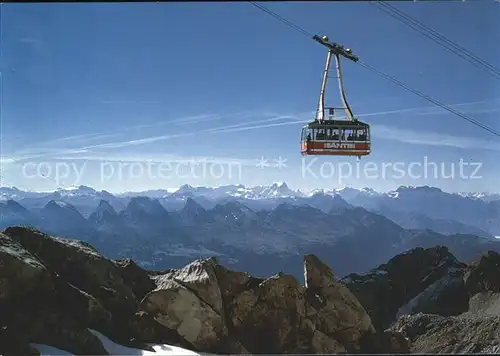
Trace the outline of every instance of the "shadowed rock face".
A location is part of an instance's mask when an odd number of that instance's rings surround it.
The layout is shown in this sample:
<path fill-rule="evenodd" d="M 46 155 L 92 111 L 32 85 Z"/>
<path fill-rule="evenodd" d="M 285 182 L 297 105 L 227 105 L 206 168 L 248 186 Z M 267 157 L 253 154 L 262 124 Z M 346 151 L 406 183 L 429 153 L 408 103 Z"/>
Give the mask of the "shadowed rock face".
<path fill-rule="evenodd" d="M 336 335 L 337 339 L 341 340 L 343 344 L 348 345 L 352 343 L 354 347 L 362 336 L 367 333 L 372 333 L 375 331 L 370 318 L 360 303 L 352 293 L 342 284 L 336 280 L 331 269 L 320 261 L 315 255 L 307 255 L 304 259 L 305 280 L 307 299 L 311 305 L 316 309 L 316 313 L 314 317 L 316 325 L 327 329 L 330 335 Z"/>
<path fill-rule="evenodd" d="M 69 285 L 61 286 L 60 281 L 46 265 L 31 252 L 24 248 L 22 244 L 6 235 L 0 233 L 0 313 L 1 317 L 0 342 L 2 352 L 15 354 L 27 352 L 32 353 L 28 345 L 33 340 L 50 345 L 57 344 L 67 351 L 94 354 L 101 354 L 106 352 L 99 340 L 80 324 L 82 317 L 80 313 L 87 308 L 89 319 L 99 313 L 99 304 L 90 296 Z M 61 296 L 71 296 L 74 303 L 74 308 L 71 313 L 66 309 L 70 304 L 68 300 L 61 301 Z M 90 311 L 95 309 L 95 314 Z"/>
<path fill-rule="evenodd" d="M 196 351 L 216 353 L 297 353 L 408 352 L 409 346 L 404 336 L 395 332 L 376 332 L 368 314 L 349 289 L 336 280 L 331 269 L 312 254 L 304 257 L 305 287 L 293 277 L 279 273 L 266 279 L 253 277 L 245 273 L 228 270 L 214 258 L 195 261 L 181 269 L 162 272 L 147 272 L 130 260 L 107 260 L 91 246 L 82 242 L 48 236 L 36 230 L 15 227 L 6 229 L 0 236 L 0 306 L 0 354 L 38 353 L 30 349 L 29 343 L 48 344 L 75 354 L 106 354 L 105 348 L 89 329 L 97 330 L 116 342 L 131 347 L 147 349 L 146 343 L 164 343 L 179 346 Z"/>
<path fill-rule="evenodd" d="M 341 280 L 346 285 L 360 301 L 366 309 L 377 329 L 383 330 L 391 325 L 401 315 L 418 312 L 437 313 L 444 315 L 457 315 L 468 310 L 468 298 L 463 277 L 466 265 L 456 260 L 446 247 L 437 247 L 428 249 L 417 248 L 396 256 L 384 264 L 363 275 L 351 274 Z"/>
<path fill-rule="evenodd" d="M 469 265 L 458 262 L 443 246 L 429 249 L 415 249 L 399 255 L 365 275 L 350 275 L 342 280 L 366 308 L 379 332 L 389 326 L 384 335 L 388 336 L 390 332 L 395 332 L 396 337 L 392 341 L 393 348 L 401 336 L 410 340 L 410 353 L 499 353 L 500 337 L 498 330 L 500 323 L 500 255 L 494 252 L 488 252 Z M 384 338 L 379 338 L 378 343 Z"/>

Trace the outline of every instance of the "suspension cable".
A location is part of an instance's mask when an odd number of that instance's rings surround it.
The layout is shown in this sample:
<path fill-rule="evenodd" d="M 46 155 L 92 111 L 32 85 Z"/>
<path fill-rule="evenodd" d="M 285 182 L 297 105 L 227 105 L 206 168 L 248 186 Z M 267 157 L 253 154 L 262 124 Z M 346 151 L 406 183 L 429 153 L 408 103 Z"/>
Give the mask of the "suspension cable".
<path fill-rule="evenodd" d="M 284 18 L 278 14 L 255 2 L 251 1 L 248 2 L 272 16 L 276 18 L 297 31 L 310 39 L 314 36 L 313 34 L 305 30 L 299 26 Z"/>
<path fill-rule="evenodd" d="M 462 118 L 495 135 L 500 137 L 500 133 L 471 117 L 459 111 L 458 111 L 447 105 L 442 103 L 435 99 L 407 85 L 393 77 L 363 62 L 359 61 L 358 64 L 367 69 L 385 78 L 406 90 L 411 92 L 428 101 Z"/>
<path fill-rule="evenodd" d="M 407 85 L 395 78 L 363 62 L 359 61 L 356 63 L 369 70 L 381 76 L 406 90 L 411 92 L 428 101 L 479 127 L 499 137 L 500 137 L 500 133 L 494 129 L 461 112 L 456 110 L 449 106 Z M 263 6 L 252 1 L 249 1 L 251 4 L 289 26 L 310 39 L 313 37 L 312 33 L 295 24 Z"/>
<path fill-rule="evenodd" d="M 459 56 L 478 68 L 484 71 L 494 78 L 500 80 L 500 70 L 491 64 L 480 58 L 461 46 L 454 42 L 405 13 L 394 6 L 383 1 L 369 1 L 370 4 L 378 7 L 382 11 L 416 31 L 422 35 L 433 41 Z"/>

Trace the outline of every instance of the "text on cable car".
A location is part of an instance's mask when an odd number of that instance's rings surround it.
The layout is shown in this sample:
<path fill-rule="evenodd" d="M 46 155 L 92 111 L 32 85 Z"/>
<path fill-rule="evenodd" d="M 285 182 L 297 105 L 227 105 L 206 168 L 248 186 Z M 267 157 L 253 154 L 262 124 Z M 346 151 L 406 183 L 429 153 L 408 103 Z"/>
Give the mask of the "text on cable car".
<path fill-rule="evenodd" d="M 354 143 L 345 143 L 333 142 L 329 142 L 324 144 L 324 148 L 343 149 L 354 149 L 356 148 Z"/>

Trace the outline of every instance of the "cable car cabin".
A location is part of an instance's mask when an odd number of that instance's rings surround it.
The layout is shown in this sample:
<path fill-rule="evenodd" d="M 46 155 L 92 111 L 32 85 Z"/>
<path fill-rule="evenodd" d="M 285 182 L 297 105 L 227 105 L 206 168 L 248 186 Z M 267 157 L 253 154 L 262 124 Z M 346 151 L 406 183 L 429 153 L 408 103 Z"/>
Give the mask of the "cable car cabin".
<path fill-rule="evenodd" d="M 301 137 L 301 155 L 323 155 L 346 156 L 365 156 L 370 154 L 371 145 L 370 144 L 370 125 L 359 121 L 343 120 L 326 120 L 321 123 L 317 121 L 312 122 L 302 128 Z"/>

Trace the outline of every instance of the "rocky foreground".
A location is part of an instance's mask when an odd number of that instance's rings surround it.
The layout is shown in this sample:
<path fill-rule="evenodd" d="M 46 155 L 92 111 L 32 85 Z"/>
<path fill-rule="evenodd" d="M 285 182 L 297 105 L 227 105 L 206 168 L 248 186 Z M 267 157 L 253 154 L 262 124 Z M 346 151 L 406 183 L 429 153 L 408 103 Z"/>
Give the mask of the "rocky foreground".
<path fill-rule="evenodd" d="M 0 234 L 0 354 L 39 354 L 28 345 L 35 343 L 49 345 L 75 354 L 96 355 L 108 354 L 101 342 L 89 329 L 97 330 L 118 344 L 148 350 L 147 344 L 169 344 L 200 352 L 221 354 L 260 353 L 353 353 L 498 352 L 500 317 L 500 255 L 491 252 L 470 266 L 460 263 L 446 248 L 416 249 L 395 257 L 385 264 L 364 275 L 350 275 L 340 281 L 336 280 L 331 269 L 313 255 L 304 256 L 304 286 L 291 276 L 279 274 L 264 279 L 229 270 L 213 259 L 197 260 L 181 269 L 158 272 L 145 271 L 130 260 L 108 260 L 86 243 L 46 235 L 36 230 L 12 226 Z"/>

